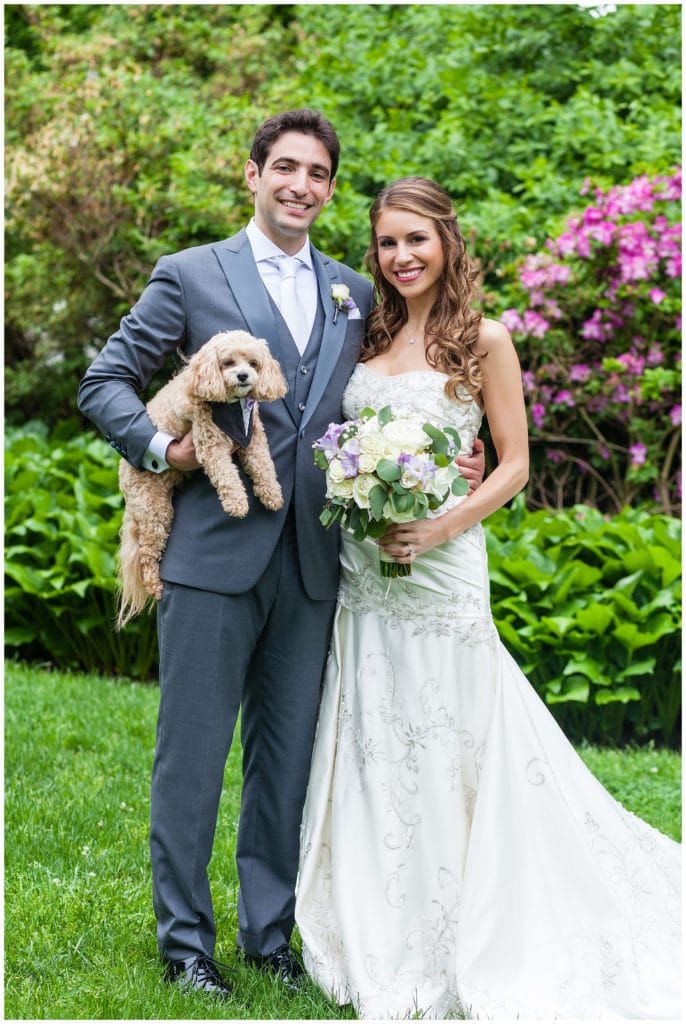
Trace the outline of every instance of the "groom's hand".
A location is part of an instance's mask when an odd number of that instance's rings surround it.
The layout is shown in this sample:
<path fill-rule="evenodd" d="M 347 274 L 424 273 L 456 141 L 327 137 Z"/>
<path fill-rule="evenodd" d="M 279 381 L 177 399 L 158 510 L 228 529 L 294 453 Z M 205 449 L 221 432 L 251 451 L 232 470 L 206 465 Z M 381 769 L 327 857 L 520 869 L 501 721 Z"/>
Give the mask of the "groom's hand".
<path fill-rule="evenodd" d="M 483 481 L 485 470 L 484 442 L 477 438 L 474 442 L 473 451 L 471 456 L 460 456 L 455 460 L 460 470 L 462 476 L 467 480 L 470 493 L 472 493 Z"/>
<path fill-rule="evenodd" d="M 168 445 L 165 457 L 167 462 L 172 468 L 188 472 L 199 468 L 200 464 L 197 459 L 192 437 L 190 430 L 182 439 L 173 441 Z"/>

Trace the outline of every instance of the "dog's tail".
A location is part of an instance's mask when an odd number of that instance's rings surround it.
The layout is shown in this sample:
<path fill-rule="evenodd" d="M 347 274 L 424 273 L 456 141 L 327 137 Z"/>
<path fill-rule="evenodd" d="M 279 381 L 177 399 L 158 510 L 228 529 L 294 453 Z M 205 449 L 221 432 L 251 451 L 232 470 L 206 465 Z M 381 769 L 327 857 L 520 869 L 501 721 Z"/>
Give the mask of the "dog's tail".
<path fill-rule="evenodd" d="M 130 621 L 143 612 L 148 605 L 154 604 L 154 599 L 143 584 L 141 565 L 141 554 L 138 536 L 138 525 L 131 514 L 125 510 L 120 534 L 119 569 L 119 595 L 118 593 L 116 627 L 119 631 Z"/>

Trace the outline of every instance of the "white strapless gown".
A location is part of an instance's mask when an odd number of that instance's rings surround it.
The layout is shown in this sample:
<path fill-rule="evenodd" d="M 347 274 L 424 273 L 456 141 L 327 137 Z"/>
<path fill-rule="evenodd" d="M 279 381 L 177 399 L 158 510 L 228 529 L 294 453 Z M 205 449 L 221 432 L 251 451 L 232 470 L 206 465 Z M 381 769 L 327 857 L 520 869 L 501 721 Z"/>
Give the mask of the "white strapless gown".
<path fill-rule="evenodd" d="M 308 973 L 341 1004 L 353 1003 L 360 1017 L 573 1018 L 680 1019 L 680 847 L 621 807 L 589 772 L 500 641 L 491 619 L 486 551 L 482 528 L 477 525 L 442 547 L 417 558 L 411 577 L 389 582 L 380 576 L 376 543 L 343 538 L 341 586 L 304 815 L 296 914 Z M 364 406 L 412 409 L 436 424 L 455 425 L 468 452 L 482 421 L 478 406 L 447 400 L 443 374 L 422 371 L 387 378 L 359 364 L 345 392 L 345 418 L 355 417 Z"/>

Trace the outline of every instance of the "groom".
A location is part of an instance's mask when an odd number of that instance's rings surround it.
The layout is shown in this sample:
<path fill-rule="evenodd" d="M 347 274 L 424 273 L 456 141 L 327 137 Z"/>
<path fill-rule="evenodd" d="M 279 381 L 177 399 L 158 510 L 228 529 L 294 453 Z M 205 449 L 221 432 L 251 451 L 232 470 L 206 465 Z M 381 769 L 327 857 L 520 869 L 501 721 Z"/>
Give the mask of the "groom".
<path fill-rule="evenodd" d="M 301 814 L 305 796 L 322 674 L 331 632 L 338 578 L 338 536 L 321 528 L 318 517 L 325 500 L 325 475 L 313 465 L 312 444 L 341 414 L 341 394 L 358 359 L 365 321 L 374 300 L 368 280 L 314 249 L 307 232 L 333 195 L 340 145 L 334 129 L 318 112 L 305 109 L 277 114 L 257 129 L 244 175 L 254 198 L 254 219 L 234 237 L 160 258 L 142 295 L 86 373 L 79 392 L 79 408 L 102 429 L 111 445 L 135 467 L 159 473 L 169 467 L 189 471 L 187 482 L 176 492 L 174 524 L 160 568 L 165 590 L 158 607 L 160 702 L 152 780 L 150 845 L 158 941 L 168 980 L 226 998 L 231 990 L 214 962 L 215 928 L 207 870 L 211 855 L 225 764 L 240 707 L 242 711 L 243 789 L 237 845 L 239 946 L 247 961 L 290 985 L 297 984 L 303 969 L 290 948 Z M 138 396 L 179 347 L 189 357 L 216 332 L 241 328 L 267 340 L 288 381 L 287 398 L 260 408 L 284 498 L 283 509 L 270 513 L 255 499 L 247 482 L 250 510 L 245 520 L 228 517 L 197 461 L 190 436 L 176 438 L 157 432 Z M 238 404 L 214 409 L 217 423 L 244 445 L 250 432 Z M 345 284 L 352 302 L 337 312 L 331 288 Z"/>

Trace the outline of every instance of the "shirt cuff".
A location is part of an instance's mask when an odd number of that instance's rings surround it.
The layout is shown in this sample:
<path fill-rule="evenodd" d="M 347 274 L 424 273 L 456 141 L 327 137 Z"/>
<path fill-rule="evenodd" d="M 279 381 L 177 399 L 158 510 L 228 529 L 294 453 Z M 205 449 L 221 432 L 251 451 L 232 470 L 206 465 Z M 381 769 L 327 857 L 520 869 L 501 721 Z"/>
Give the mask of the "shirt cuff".
<path fill-rule="evenodd" d="M 141 462 L 143 469 L 158 473 L 168 470 L 170 467 L 165 458 L 166 452 L 169 444 L 173 441 L 178 439 L 164 432 L 158 431 L 153 436 L 149 443 L 149 446 L 142 458 Z"/>

